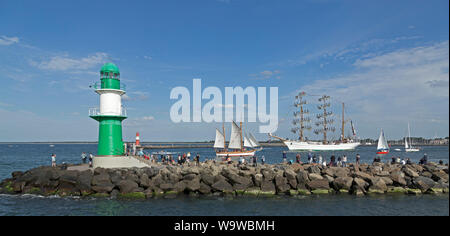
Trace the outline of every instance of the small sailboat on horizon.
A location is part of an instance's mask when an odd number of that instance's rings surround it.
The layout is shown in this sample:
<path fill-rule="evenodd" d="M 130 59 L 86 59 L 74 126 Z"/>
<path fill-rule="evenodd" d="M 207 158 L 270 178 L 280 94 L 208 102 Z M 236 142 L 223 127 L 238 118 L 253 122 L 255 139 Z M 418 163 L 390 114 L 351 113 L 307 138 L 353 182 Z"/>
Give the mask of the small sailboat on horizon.
<path fill-rule="evenodd" d="M 260 151 L 262 148 L 257 149 L 260 145 L 254 136 L 250 133 L 243 133 L 242 121 L 239 127 L 234 121 L 232 122 L 230 140 L 228 144 L 228 148 L 226 145 L 225 132 L 224 124 L 222 127 L 222 132 L 216 129 L 216 136 L 214 146 L 216 150 L 216 157 L 251 157 L 255 155 L 256 151 Z M 234 150 L 229 152 L 229 149 Z"/>
<path fill-rule="evenodd" d="M 411 139 L 410 129 L 410 125 L 408 122 L 408 137 L 405 137 L 405 152 L 416 152 L 420 151 L 420 149 L 416 147 L 413 147 Z M 408 141 L 409 139 L 409 143 Z"/>
<path fill-rule="evenodd" d="M 377 146 L 377 150 L 376 154 L 388 154 L 390 149 L 384 134 L 383 129 L 381 129 L 380 137 L 379 137 Z"/>

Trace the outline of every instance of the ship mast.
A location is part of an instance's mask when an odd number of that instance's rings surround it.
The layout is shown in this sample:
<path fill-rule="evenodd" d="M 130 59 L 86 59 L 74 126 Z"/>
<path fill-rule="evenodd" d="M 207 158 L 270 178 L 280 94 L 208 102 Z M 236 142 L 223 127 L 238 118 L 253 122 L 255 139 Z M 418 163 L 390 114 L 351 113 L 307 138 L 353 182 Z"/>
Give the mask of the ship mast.
<path fill-rule="evenodd" d="M 245 150 L 243 148 L 243 142 L 242 127 L 242 120 L 240 123 L 240 132 L 241 146 L 241 151 Z"/>
<path fill-rule="evenodd" d="M 344 134 L 345 136 L 344 132 L 345 128 L 344 129 L 345 125 L 344 112 L 344 103 L 342 103 L 342 126 L 341 130 L 342 128 L 341 133 L 342 131 L 341 136 L 341 140 L 343 144 L 345 142 L 345 138 Z"/>
<path fill-rule="evenodd" d="M 223 132 L 224 142 L 223 140 L 224 144 L 224 148 L 226 152 L 227 151 L 226 142 L 226 137 L 224 123 L 222 125 Z"/>
<path fill-rule="evenodd" d="M 298 119 L 294 118 L 293 122 L 294 126 L 298 123 L 300 127 L 295 127 L 290 130 L 294 133 L 297 133 L 298 130 L 299 136 L 299 140 L 303 142 L 304 140 L 305 142 L 304 134 L 304 130 L 307 129 L 311 129 L 311 127 L 306 125 L 307 122 L 310 122 L 310 119 L 305 115 L 309 113 L 308 109 L 304 109 L 304 105 L 306 105 L 306 100 L 302 97 L 306 96 L 306 92 L 301 92 L 296 96 L 296 100 L 294 104 L 295 107 L 299 107 L 299 111 L 295 111 L 294 113 L 294 117 L 299 117 Z"/>
<path fill-rule="evenodd" d="M 327 132 L 334 132 L 335 128 L 330 126 L 334 121 L 333 119 L 329 119 L 328 117 L 333 115 L 333 113 L 328 111 L 326 109 L 332 105 L 328 102 L 330 98 L 330 96 L 324 95 L 322 97 L 318 99 L 319 103 L 320 101 L 321 103 L 318 107 L 319 110 L 323 110 L 323 113 L 316 116 L 318 120 L 320 121 L 316 122 L 316 126 L 318 126 L 322 125 L 323 127 L 322 129 L 318 129 L 314 131 L 316 134 L 323 133 L 323 142 L 325 145 L 328 141 L 327 140 Z"/>

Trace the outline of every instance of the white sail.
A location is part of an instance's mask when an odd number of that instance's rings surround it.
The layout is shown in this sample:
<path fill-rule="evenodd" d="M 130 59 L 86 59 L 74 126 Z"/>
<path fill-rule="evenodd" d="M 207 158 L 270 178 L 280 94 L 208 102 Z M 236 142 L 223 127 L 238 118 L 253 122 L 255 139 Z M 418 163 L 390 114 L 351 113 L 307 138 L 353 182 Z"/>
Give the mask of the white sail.
<path fill-rule="evenodd" d="M 214 148 L 225 148 L 224 143 L 224 136 L 217 128 L 216 130 L 216 136 L 214 146 Z"/>
<path fill-rule="evenodd" d="M 248 147 L 252 148 L 253 146 L 253 145 L 247 134 L 245 134 L 243 138 L 244 138 L 244 147 Z"/>
<path fill-rule="evenodd" d="M 381 130 L 380 136 L 378 140 L 377 150 L 389 150 L 389 147 L 387 142 L 385 138 L 383 130 Z"/>
<path fill-rule="evenodd" d="M 405 149 L 408 149 L 409 147 L 408 142 L 406 136 L 405 138 Z"/>
<path fill-rule="evenodd" d="M 233 149 L 241 149 L 241 141 L 242 143 L 241 136 L 241 130 L 233 120 L 231 130 L 230 141 L 228 147 L 228 148 Z"/>
<path fill-rule="evenodd" d="M 252 133 L 249 133 L 249 139 L 253 147 L 257 147 L 260 146 L 259 142 L 258 142 L 254 136 L 253 137 Z"/>

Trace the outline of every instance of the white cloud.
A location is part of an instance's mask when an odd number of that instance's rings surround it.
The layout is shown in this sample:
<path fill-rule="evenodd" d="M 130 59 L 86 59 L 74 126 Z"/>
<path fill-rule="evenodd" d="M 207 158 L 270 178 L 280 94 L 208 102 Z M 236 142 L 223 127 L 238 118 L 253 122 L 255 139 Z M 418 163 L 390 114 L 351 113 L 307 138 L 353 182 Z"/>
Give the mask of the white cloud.
<path fill-rule="evenodd" d="M 14 37 L 0 36 L 0 45 L 5 46 L 11 45 L 15 43 L 18 43 L 19 42 L 19 38 L 18 37 Z"/>
<path fill-rule="evenodd" d="M 109 56 L 105 53 L 99 52 L 92 55 L 82 58 L 77 59 L 68 57 L 67 55 L 63 56 L 55 56 L 51 58 L 47 61 L 44 61 L 39 63 L 33 62 L 32 64 L 36 66 L 41 69 L 47 70 L 60 71 L 65 71 L 69 70 L 78 71 L 83 70 L 90 69 L 97 66 L 107 62 Z"/>
<path fill-rule="evenodd" d="M 251 74 L 248 76 L 255 77 L 261 79 L 267 79 L 274 78 L 279 79 L 281 78 L 280 73 L 282 73 L 278 70 L 265 70 L 261 72 L 260 72 L 257 74 Z"/>
<path fill-rule="evenodd" d="M 141 100 L 145 100 L 149 98 L 149 96 L 148 92 L 138 91 L 132 91 L 127 94 L 123 95 L 122 98 L 125 101 L 132 101 Z"/>
<path fill-rule="evenodd" d="M 300 88 L 310 94 L 326 94 L 331 95 L 336 103 L 342 101 L 349 104 L 351 116 L 363 124 L 364 128 L 358 129 L 366 132 L 365 135 L 369 135 L 382 125 L 389 128 L 399 136 L 403 135 L 403 126 L 409 121 L 415 123 L 417 129 L 427 132 L 427 126 L 434 120 L 447 120 L 446 127 L 440 127 L 448 130 L 449 102 L 449 42 L 445 41 L 431 45 L 399 50 L 364 59 L 359 59 L 353 64 L 356 70 L 349 74 L 330 79 L 318 80 L 311 84 Z"/>

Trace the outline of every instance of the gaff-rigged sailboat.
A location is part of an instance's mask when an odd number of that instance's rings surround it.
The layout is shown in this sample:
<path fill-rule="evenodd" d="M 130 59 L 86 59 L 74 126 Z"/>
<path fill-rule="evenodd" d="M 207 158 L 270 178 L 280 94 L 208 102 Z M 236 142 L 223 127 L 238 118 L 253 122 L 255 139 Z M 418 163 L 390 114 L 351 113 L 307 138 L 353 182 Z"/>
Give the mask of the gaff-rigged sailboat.
<path fill-rule="evenodd" d="M 416 152 L 420 151 L 420 149 L 416 147 L 413 147 L 411 139 L 410 130 L 410 126 L 408 122 L 408 137 L 405 137 L 405 151 L 408 152 Z M 408 141 L 409 139 L 409 143 Z"/>
<path fill-rule="evenodd" d="M 381 131 L 379 139 L 378 138 L 377 153 L 375 154 L 388 154 L 389 152 L 389 146 L 384 135 L 383 129 L 381 129 Z"/>
<path fill-rule="evenodd" d="M 251 157 L 255 155 L 255 152 L 262 149 L 257 149 L 260 145 L 253 135 L 251 133 L 247 134 L 243 134 L 242 129 L 242 121 L 239 127 L 234 121 L 232 121 L 230 141 L 227 148 L 226 146 L 225 135 L 225 129 L 223 125 L 223 133 L 216 129 L 216 137 L 214 147 L 216 150 L 216 156 L 219 157 Z"/>

